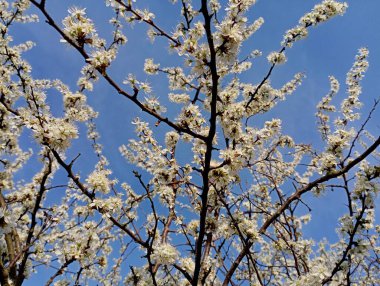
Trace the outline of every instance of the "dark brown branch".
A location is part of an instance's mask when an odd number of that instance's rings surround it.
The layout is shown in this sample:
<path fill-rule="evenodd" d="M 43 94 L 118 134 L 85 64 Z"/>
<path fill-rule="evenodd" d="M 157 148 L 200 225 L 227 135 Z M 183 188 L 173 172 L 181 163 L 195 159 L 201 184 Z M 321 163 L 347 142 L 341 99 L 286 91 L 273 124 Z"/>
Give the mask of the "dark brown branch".
<path fill-rule="evenodd" d="M 142 111 L 147 113 L 151 115 L 161 122 L 163 122 L 174 129 L 180 133 L 185 133 L 202 140 L 205 141 L 207 137 L 192 131 L 188 128 L 180 126 L 176 124 L 172 121 L 167 118 L 162 116 L 153 110 L 152 110 L 137 99 L 137 91 L 135 90 L 133 95 L 123 90 L 107 73 L 103 68 L 98 68 L 96 69 L 103 77 L 117 92 L 130 100 L 138 106 Z M 66 35 L 61 28 L 57 25 L 53 19 L 46 10 L 44 6 L 43 8 L 38 2 L 34 0 L 30 0 L 41 12 L 47 20 L 45 21 L 52 27 L 61 35 L 63 39 L 78 51 L 85 60 L 87 62 L 90 58 L 90 57 L 82 46 L 78 45 L 75 41 Z"/>
<path fill-rule="evenodd" d="M 191 283 L 192 282 L 192 278 L 188 272 L 184 269 L 178 265 L 177 264 L 173 264 L 173 267 L 182 273 L 187 280 Z"/>
<path fill-rule="evenodd" d="M 262 233 L 266 232 L 267 228 L 287 209 L 292 202 L 297 200 L 305 193 L 311 190 L 317 186 L 334 178 L 336 178 L 346 173 L 351 169 L 362 161 L 376 149 L 380 144 L 380 136 L 368 149 L 355 159 L 349 163 L 343 168 L 339 170 L 334 171 L 323 176 L 306 185 L 306 186 L 298 190 L 286 200 L 284 204 L 273 214 L 271 216 L 263 225 L 258 232 Z"/>
<path fill-rule="evenodd" d="M 48 153 L 45 157 L 48 161 L 46 168 L 44 171 L 40 185 L 40 187 L 37 195 L 32 213 L 31 219 L 31 223 L 29 228 L 27 238 L 24 244 L 29 247 L 24 250 L 23 258 L 18 269 L 19 271 L 16 283 L 16 285 L 22 285 L 25 278 L 25 272 L 26 264 L 30 254 L 28 251 L 31 245 L 31 242 L 34 236 L 34 230 L 37 223 L 37 214 L 40 208 L 40 204 L 42 200 L 44 194 L 46 190 L 46 184 L 49 177 L 52 171 L 52 159 Z"/>
<path fill-rule="evenodd" d="M 259 231 L 260 234 L 264 234 L 269 227 L 269 226 L 273 224 L 276 220 L 290 205 L 294 201 L 298 200 L 303 194 L 308 192 L 319 185 L 330 180 L 338 177 L 346 173 L 362 161 L 374 151 L 380 144 L 380 136 L 367 150 L 366 150 L 359 156 L 348 164 L 343 168 L 339 170 L 334 171 L 323 176 L 306 185 L 306 186 L 298 190 L 285 201 L 283 205 L 276 210 L 263 224 Z M 245 245 L 235 260 L 227 273 L 223 284 L 227 286 L 237 268 L 244 257 L 254 243 L 250 242 L 246 245 Z"/>
<path fill-rule="evenodd" d="M 349 151 L 347 155 L 343 161 L 343 163 L 347 161 L 351 156 L 353 149 L 355 146 L 356 141 L 358 140 L 360 135 L 364 130 L 365 127 L 371 118 L 371 117 L 377 106 L 380 101 L 380 98 L 379 98 L 375 100 L 371 110 L 370 111 L 366 119 L 363 124 L 362 124 L 355 137 L 352 141 Z"/>
<path fill-rule="evenodd" d="M 263 79 L 257 87 L 254 92 L 249 94 L 250 98 L 245 107 L 247 110 L 251 103 L 255 98 L 260 89 L 265 83 L 271 75 L 273 70 L 276 65 L 276 63 L 273 63 L 270 68 L 269 70 Z M 279 53 L 281 54 L 282 53 L 285 51 L 285 47 L 283 47 L 280 51 Z"/>
<path fill-rule="evenodd" d="M 140 20 L 146 23 L 151 26 L 157 31 L 158 31 L 158 35 L 163 36 L 170 40 L 170 41 L 174 43 L 175 47 L 177 47 L 181 45 L 182 44 L 178 41 L 180 40 L 175 39 L 167 33 L 150 19 L 147 20 L 142 17 L 137 11 L 132 8 L 132 5 L 128 4 L 125 4 L 123 1 L 119 0 L 115 0 L 116 2 L 126 9 L 126 11 L 127 11 L 133 14 L 136 19 L 136 20 Z"/>
<path fill-rule="evenodd" d="M 202 0 L 201 12 L 205 20 L 204 27 L 206 33 L 210 56 L 210 60 L 208 64 L 211 74 L 212 82 L 210 107 L 211 111 L 209 122 L 210 122 L 209 132 L 206 141 L 206 149 L 204 163 L 204 168 L 202 172 L 203 191 L 201 195 L 201 200 L 202 202 L 200 214 L 199 233 L 196 243 L 195 266 L 192 285 L 197 286 L 201 268 L 202 250 L 203 240 L 205 235 L 207 211 L 208 207 L 209 179 L 210 166 L 213 148 L 213 141 L 216 131 L 217 108 L 218 88 L 218 84 L 219 76 L 217 71 L 216 56 L 216 52 L 211 27 L 211 23 L 212 15 L 209 15 L 207 4 L 208 0 Z"/>
<path fill-rule="evenodd" d="M 52 149 L 52 152 L 54 156 L 60 165 L 64 168 L 68 175 L 68 176 L 75 184 L 85 196 L 87 196 L 92 202 L 95 198 L 95 195 L 88 190 L 82 183 L 79 179 L 78 176 L 75 175 L 72 170 L 72 166 L 69 165 L 64 162 L 61 157 L 56 150 Z M 129 235 L 132 239 L 143 247 L 146 248 L 148 247 L 148 244 L 140 239 L 138 236 L 124 225 L 122 224 L 116 219 L 113 216 L 109 215 L 109 218 L 114 225 Z M 96 208 L 96 210 L 103 214 L 104 210 Z"/>
<path fill-rule="evenodd" d="M 50 277 L 50 278 L 45 285 L 45 286 L 49 286 L 53 283 L 54 279 L 63 274 L 65 270 L 69 265 L 75 261 L 75 258 L 70 258 L 72 259 L 66 260 L 66 261 L 56 272 L 53 276 Z"/>
<path fill-rule="evenodd" d="M 154 265 L 154 264 L 151 257 L 153 252 L 153 246 L 157 231 L 158 223 L 159 218 L 158 218 L 154 203 L 152 198 L 150 194 L 149 185 L 147 185 L 143 182 L 142 177 L 137 171 L 133 171 L 134 175 L 138 179 L 140 184 L 144 189 L 147 195 L 148 200 L 149 200 L 155 221 L 154 226 L 152 231 L 150 230 L 148 231 L 148 235 L 149 237 L 147 241 L 148 244 L 146 257 L 148 262 L 148 270 L 152 278 L 153 286 L 157 286 L 156 275 L 156 273 L 158 269 L 158 264 Z"/>
<path fill-rule="evenodd" d="M 354 239 L 359 227 L 362 223 L 362 218 L 364 217 L 366 209 L 367 209 L 365 205 L 365 197 L 363 197 L 362 199 L 361 197 L 362 204 L 362 208 L 356 219 L 356 221 L 353 230 L 349 234 L 349 240 L 340 260 L 337 262 L 329 277 L 325 278 L 322 282 L 322 285 L 326 285 L 324 284 L 331 282 L 335 274 L 342 270 L 341 266 L 346 259 L 348 258 L 350 250 L 355 247 L 354 244 Z"/>

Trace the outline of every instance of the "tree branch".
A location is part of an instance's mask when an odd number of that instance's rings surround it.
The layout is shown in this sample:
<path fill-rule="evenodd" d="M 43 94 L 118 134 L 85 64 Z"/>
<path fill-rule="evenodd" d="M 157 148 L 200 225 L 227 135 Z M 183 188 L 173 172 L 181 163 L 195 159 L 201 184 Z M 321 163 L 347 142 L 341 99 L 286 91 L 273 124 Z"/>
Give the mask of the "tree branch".
<path fill-rule="evenodd" d="M 258 232 L 263 235 L 269 227 L 269 226 L 273 224 L 276 220 L 290 205 L 294 201 L 299 199 L 304 194 L 308 192 L 320 184 L 326 182 L 330 180 L 338 177 L 346 173 L 362 161 L 374 151 L 380 144 L 380 137 L 378 137 L 376 141 L 364 152 L 359 156 L 353 160 L 349 163 L 343 168 L 327 174 L 319 178 L 308 184 L 304 187 L 298 190 L 292 195 L 266 220 Z M 237 268 L 244 257 L 248 253 L 250 249 L 254 242 L 251 241 L 245 245 L 231 266 L 225 277 L 223 285 L 228 285 L 228 284 Z"/>

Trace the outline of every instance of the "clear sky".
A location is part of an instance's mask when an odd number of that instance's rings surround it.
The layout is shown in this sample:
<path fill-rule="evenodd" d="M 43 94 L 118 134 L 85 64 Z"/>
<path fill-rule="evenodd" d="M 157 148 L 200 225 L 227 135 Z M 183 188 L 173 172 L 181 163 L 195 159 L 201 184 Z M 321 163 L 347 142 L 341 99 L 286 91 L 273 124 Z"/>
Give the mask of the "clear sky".
<path fill-rule="evenodd" d="M 272 117 L 278 117 L 283 120 L 284 132 L 294 137 L 297 142 L 311 143 L 320 146 L 320 140 L 317 133 L 314 114 L 316 104 L 329 90 L 328 76 L 333 75 L 339 79 L 341 84 L 340 100 L 344 97 L 345 84 L 345 75 L 351 66 L 357 51 L 361 47 L 367 47 L 370 52 L 370 67 L 363 82 L 363 90 L 362 99 L 365 105 L 363 109 L 364 115 L 368 113 L 374 99 L 380 97 L 380 0 L 351 0 L 346 14 L 310 30 L 309 37 L 296 43 L 287 53 L 288 60 L 286 64 L 275 69 L 272 79 L 273 86 L 280 86 L 298 72 L 307 74 L 303 84 L 296 93 L 280 104 L 269 114 L 262 117 L 262 121 Z M 134 135 L 130 123 L 135 116 L 146 118 L 136 107 L 112 90 L 102 79 L 96 84 L 93 92 L 88 95 L 89 102 L 100 114 L 96 122 L 101 136 L 100 143 L 104 145 L 105 154 L 109 159 L 115 175 L 121 181 L 127 181 L 132 169 L 118 152 L 118 147 Z M 75 85 L 84 62 L 76 51 L 64 44 L 60 43 L 58 34 L 46 24 L 41 16 L 40 23 L 15 26 L 13 34 L 16 42 L 31 40 L 35 42 L 37 46 L 25 54 L 26 59 L 32 64 L 34 78 L 58 78 L 75 90 Z M 295 26 L 301 16 L 319 2 L 314 0 L 259 0 L 248 14 L 251 22 L 262 15 L 266 23 L 245 45 L 242 50 L 242 56 L 255 49 L 263 50 L 263 57 L 255 62 L 252 70 L 242 76 L 247 81 L 256 82 L 261 80 L 269 67 L 265 58 L 268 53 L 279 49 L 283 34 L 286 30 Z M 147 37 L 145 24 L 136 24 L 132 29 L 126 25 L 128 43 L 120 52 L 118 60 L 111 65 L 110 74 L 120 82 L 130 73 L 136 74 L 142 80 L 148 79 L 152 84 L 155 93 L 164 103 L 168 91 L 166 81 L 158 78 L 148 78 L 143 72 L 144 58 L 153 58 L 164 65 L 172 66 L 176 61 L 176 56 L 167 53 L 166 40 L 158 39 L 152 45 Z M 332 221 L 345 209 L 343 196 L 336 191 L 319 200 L 308 198 L 314 219 L 305 230 L 305 234 L 318 240 L 325 237 L 335 240 L 334 224 L 329 225 L 322 222 Z M 104 1 L 84 0 L 77 1 L 47 0 L 47 8 L 59 23 L 67 13 L 67 9 L 72 6 L 87 7 L 87 11 L 102 37 L 110 39 L 108 20 L 112 15 L 104 6 Z M 178 10 L 166 0 L 137 0 L 137 7 L 142 8 L 146 7 L 156 14 L 156 22 L 170 31 L 178 22 Z M 76 167 L 84 173 L 93 167 L 95 160 L 90 157 L 86 160 L 83 156 L 77 163 Z M 367 128 L 375 135 L 380 134 L 380 112 L 378 110 Z M 75 156 L 87 141 L 82 130 L 83 139 L 75 141 L 68 157 Z M 56 94 L 51 94 L 49 100 L 54 103 L 53 110 L 59 113 L 61 109 L 61 98 Z M 166 129 L 161 125 L 154 130 L 161 139 Z M 32 176 L 32 169 L 23 169 L 21 176 Z M 25 146 L 29 145 L 30 136 L 25 135 Z M 31 280 L 25 285 L 36 285 L 36 280 Z"/>

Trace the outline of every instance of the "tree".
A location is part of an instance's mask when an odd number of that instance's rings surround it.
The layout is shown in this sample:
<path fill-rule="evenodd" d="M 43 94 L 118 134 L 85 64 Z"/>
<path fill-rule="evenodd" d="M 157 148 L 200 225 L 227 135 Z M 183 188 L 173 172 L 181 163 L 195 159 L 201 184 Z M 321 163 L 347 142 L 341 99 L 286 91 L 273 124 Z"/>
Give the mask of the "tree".
<path fill-rule="evenodd" d="M 278 51 L 263 55 L 259 50 L 243 55 L 243 45 L 263 24 L 263 18 L 247 19 L 248 12 L 256 0 L 192 0 L 171 1 L 179 11 L 178 26 L 163 28 L 150 10 L 138 9 L 145 1 L 107 0 L 105 8 L 112 16 L 110 23 L 113 30 L 109 40 L 103 39 L 84 8 L 71 7 L 61 23 L 45 0 L 1 0 L 0 85 L 1 164 L 0 203 L 0 283 L 5 286 L 22 285 L 30 281 L 41 285 L 225 285 L 380 285 L 379 228 L 374 222 L 380 172 L 378 147 L 380 138 L 366 129 L 376 111 L 377 99 L 361 119 L 361 82 L 368 67 L 368 49 L 360 48 L 346 79 L 347 92 L 340 92 L 338 79 L 330 75 L 330 91 L 321 98 L 316 110 L 317 124 L 321 139 L 301 144 L 282 131 L 282 121 L 271 112 L 277 104 L 296 91 L 305 76 L 299 72 L 279 88 L 270 82 L 276 69 L 287 61 L 286 52 L 307 36 L 313 27 L 345 13 L 348 4 L 332 0 L 324 0 L 300 18 L 299 22 L 285 33 Z M 23 54 L 33 47 L 33 42 L 14 44 L 12 37 L 24 23 L 34 22 L 39 18 L 57 33 L 69 52 L 75 51 L 84 63 L 76 87 L 70 87 L 61 80 L 36 78 Z M 87 103 L 96 82 L 100 79 L 128 102 L 142 111 L 131 124 L 136 132 L 136 137 L 120 147 L 120 153 L 132 164 L 132 168 L 119 164 L 111 169 L 98 132 L 98 112 Z M 146 58 L 143 71 L 159 86 L 167 81 L 169 92 L 157 96 L 142 76 L 127 75 L 124 81 L 110 70 L 127 42 L 124 25 L 144 25 L 154 46 L 167 41 L 176 64 L 170 68 L 155 61 L 165 57 L 157 52 L 156 59 Z M 303 229 L 311 219 L 313 204 L 334 191 L 340 193 L 346 211 L 339 217 L 336 241 L 318 241 L 304 235 Z M 257 82 L 243 81 L 243 74 L 249 73 L 253 62 L 266 56 L 269 66 L 262 79 Z M 35 282 L 36 272 L 49 277 Z M 88 141 L 81 140 L 80 134 L 87 132 Z M 34 175 L 29 179 L 26 175 L 26 168 Z M 122 175 L 119 183 L 113 171 Z M 27 143 L 30 136 L 35 142 L 31 145 Z M 64 104 L 55 99 L 58 93 Z"/>

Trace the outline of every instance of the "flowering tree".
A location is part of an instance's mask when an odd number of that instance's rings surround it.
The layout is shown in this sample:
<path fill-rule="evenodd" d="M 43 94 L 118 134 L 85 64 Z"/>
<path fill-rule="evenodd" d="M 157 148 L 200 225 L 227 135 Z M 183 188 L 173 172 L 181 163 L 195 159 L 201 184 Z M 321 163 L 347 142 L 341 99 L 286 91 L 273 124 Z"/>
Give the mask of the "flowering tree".
<path fill-rule="evenodd" d="M 110 22 L 113 28 L 111 42 L 101 38 L 94 23 L 82 8 L 71 7 L 62 22 L 54 20 L 46 0 L 0 0 L 0 123 L 1 127 L 0 140 L 0 284 L 6 286 L 23 284 L 42 270 L 52 274 L 38 285 L 210 285 L 380 285 L 380 227 L 374 225 L 375 206 L 380 170 L 377 151 L 380 139 L 367 131 L 366 126 L 378 102 L 360 119 L 360 83 L 368 66 L 368 50 L 360 48 L 352 67 L 347 73 L 345 98 L 336 106 L 334 96 L 338 94 L 340 85 L 336 77 L 329 77 L 331 88 L 317 106 L 316 117 L 323 147 L 300 143 L 281 132 L 281 119 L 273 118 L 262 125 L 253 120 L 268 112 L 301 84 L 304 74 L 297 74 L 280 88 L 272 86 L 270 78 L 277 66 L 286 62 L 285 52 L 308 34 L 311 28 L 345 13 L 348 4 L 332 0 L 325 0 L 301 17 L 297 25 L 286 32 L 279 50 L 268 55 L 269 68 L 264 78 L 257 83 L 245 82 L 238 76 L 251 68 L 254 59 L 263 55 L 257 49 L 245 57 L 240 54 L 242 44 L 263 25 L 263 19 L 247 19 L 246 14 L 256 0 L 192 0 L 171 1 L 180 8 L 181 22 L 169 31 L 162 28 L 152 12 L 138 8 L 139 2 L 128 0 L 106 0 L 105 4 L 114 16 Z M 33 8 L 61 38 L 62 42 L 80 54 L 84 64 L 75 91 L 60 80 L 38 79 L 31 77 L 31 67 L 22 57 L 34 44 L 30 42 L 15 45 L 12 41 L 12 25 L 18 22 L 32 22 L 39 19 L 28 10 Z M 130 104 L 140 107 L 144 114 L 132 122 L 138 136 L 119 148 L 121 155 L 136 167 L 121 184 L 114 176 L 101 146 L 96 124 L 97 113 L 85 100 L 100 77 Z M 120 83 L 108 70 L 127 41 L 122 25 L 129 24 L 147 25 L 149 38 L 166 38 L 171 52 L 178 55 L 177 67 L 164 67 L 151 58 L 145 60 L 144 69 L 147 75 L 167 81 L 171 93 L 155 97 L 150 85 L 132 74 Z M 337 242 L 316 241 L 303 237 L 302 228 L 311 218 L 311 210 L 303 198 L 310 193 L 317 199 L 331 187 L 345 194 L 347 210 L 339 219 Z M 78 137 L 80 128 L 87 128 L 87 137 L 98 162 L 88 174 L 82 173 L 77 166 L 84 156 L 69 156 L 71 143 Z M 30 132 L 38 146 L 33 148 L 40 161 L 30 164 L 32 151 L 22 147 L 24 132 Z M 63 114 L 56 115 L 50 108 L 48 96 L 52 91 L 63 97 Z M 25 164 L 36 172 L 28 183 L 15 178 Z M 63 171 L 69 179 L 58 178 L 57 171 Z M 164 131 L 164 140 L 158 139 Z"/>

